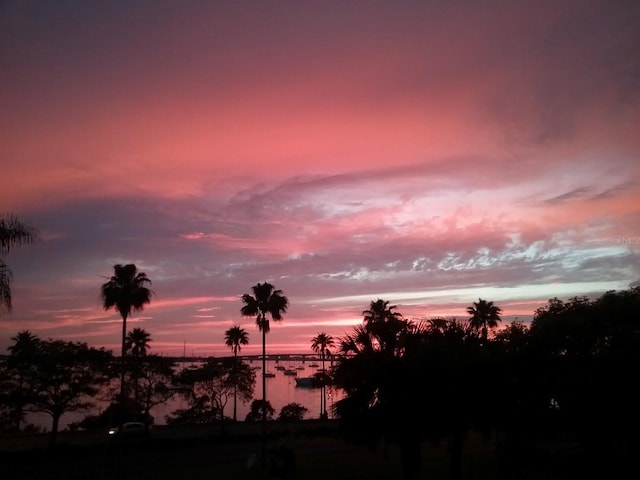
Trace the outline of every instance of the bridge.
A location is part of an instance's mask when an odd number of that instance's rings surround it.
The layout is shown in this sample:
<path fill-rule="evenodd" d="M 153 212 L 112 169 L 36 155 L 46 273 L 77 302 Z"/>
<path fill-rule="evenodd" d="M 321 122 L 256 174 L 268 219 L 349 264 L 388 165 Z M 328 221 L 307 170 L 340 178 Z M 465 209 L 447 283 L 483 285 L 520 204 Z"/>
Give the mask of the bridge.
<path fill-rule="evenodd" d="M 321 355 L 313 353 L 309 354 L 300 354 L 283 353 L 279 354 L 266 354 L 266 361 L 298 361 L 302 362 L 311 361 L 321 361 L 322 359 Z M 175 361 L 190 362 L 194 362 L 206 360 L 209 358 L 229 358 L 233 356 L 231 355 L 220 357 L 186 356 L 176 357 L 172 357 Z M 255 354 L 253 355 L 237 355 L 244 361 L 252 362 L 254 361 L 262 361 L 262 354 Z M 337 360 L 340 356 L 335 354 L 325 354 L 325 361 L 330 363 Z"/>

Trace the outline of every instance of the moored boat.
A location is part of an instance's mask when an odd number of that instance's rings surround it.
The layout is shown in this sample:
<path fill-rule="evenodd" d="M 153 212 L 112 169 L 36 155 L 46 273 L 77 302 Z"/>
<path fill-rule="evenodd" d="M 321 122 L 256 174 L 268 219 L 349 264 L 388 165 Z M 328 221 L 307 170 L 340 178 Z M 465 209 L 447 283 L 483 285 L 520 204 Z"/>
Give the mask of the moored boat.
<path fill-rule="evenodd" d="M 315 377 L 298 377 L 295 379 L 296 383 L 296 387 L 307 388 L 319 388 L 319 385 L 318 385 Z"/>

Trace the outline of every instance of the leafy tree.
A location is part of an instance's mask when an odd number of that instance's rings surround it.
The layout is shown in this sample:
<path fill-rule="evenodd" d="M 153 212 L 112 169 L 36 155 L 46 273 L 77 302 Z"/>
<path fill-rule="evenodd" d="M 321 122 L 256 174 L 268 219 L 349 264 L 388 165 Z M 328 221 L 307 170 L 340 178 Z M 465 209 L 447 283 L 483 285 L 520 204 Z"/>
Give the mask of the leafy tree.
<path fill-rule="evenodd" d="M 244 364 L 237 364 L 233 358 L 219 360 L 211 359 L 201 366 L 195 366 L 184 369 L 176 376 L 176 383 L 184 398 L 189 402 L 191 409 L 207 418 L 212 422 L 218 417 L 220 421 L 221 430 L 224 430 L 224 410 L 229 398 L 235 392 L 245 401 L 252 399 L 255 380 L 255 374 L 249 366 Z M 178 415 L 184 416 L 185 412 Z"/>
<path fill-rule="evenodd" d="M 13 247 L 31 243 L 36 240 L 38 235 L 36 230 L 28 225 L 19 220 L 18 216 L 10 215 L 0 216 L 0 316 L 3 312 L 12 313 L 12 299 L 11 290 L 12 272 L 4 261 L 4 257 L 8 254 Z"/>
<path fill-rule="evenodd" d="M 77 425 L 87 429 L 102 427 L 110 427 L 114 425 L 114 419 L 122 419 L 122 421 L 141 421 L 147 424 L 154 424 L 154 419 L 150 413 L 152 408 L 166 402 L 177 394 L 173 386 L 175 361 L 171 358 L 151 354 L 138 357 L 128 355 L 126 367 L 129 377 L 127 381 L 135 384 L 134 394 L 133 398 L 128 398 L 124 405 L 122 402 L 112 403 L 97 416 L 89 415 Z M 113 393 L 108 387 L 104 398 L 111 402 L 114 398 Z"/>
<path fill-rule="evenodd" d="M 251 404 L 249 413 L 246 415 L 245 420 L 247 422 L 256 422 L 260 420 L 264 421 L 265 419 L 271 421 L 275 413 L 275 410 L 272 406 L 270 402 L 258 399 L 254 399 Z"/>
<path fill-rule="evenodd" d="M 154 355 L 147 355 L 140 359 L 141 373 L 138 378 L 139 386 L 139 395 L 137 399 L 137 403 L 140 407 L 143 418 L 150 418 L 149 413 L 154 406 L 162 404 L 166 402 L 173 397 L 176 393 L 172 386 L 175 362 L 170 358 Z"/>
<path fill-rule="evenodd" d="M 496 328 L 501 320 L 501 309 L 491 301 L 487 301 L 483 299 L 479 299 L 478 302 L 474 302 L 471 306 L 467 308 L 467 313 L 471 316 L 469 320 L 469 325 L 476 330 L 481 332 L 481 339 L 486 343 L 488 336 L 488 331 Z"/>
<path fill-rule="evenodd" d="M 120 399 L 124 404 L 126 399 L 125 376 L 126 366 L 125 362 L 126 346 L 126 321 L 133 311 L 142 311 L 144 306 L 150 303 L 153 292 L 146 286 L 152 283 L 145 273 L 139 272 L 134 264 L 121 265 L 117 263 L 114 267 L 114 275 L 101 286 L 100 294 L 103 306 L 106 311 L 114 307 L 120 314 L 123 320 L 122 325 L 121 372 Z"/>
<path fill-rule="evenodd" d="M 35 412 L 42 412 L 52 416 L 52 424 L 49 445 L 55 446 L 60 417 L 65 413 L 81 411 L 93 406 L 93 399 L 100 390 L 111 378 L 109 366 L 113 355 L 104 349 L 89 348 L 85 343 L 56 340 L 41 341 L 37 345 L 37 351 L 33 358 L 34 364 L 25 374 L 26 387 L 32 393 L 28 398 L 28 409 Z"/>
<path fill-rule="evenodd" d="M 286 405 L 282 407 L 277 420 L 284 421 L 301 421 L 309 410 L 301 404 L 293 402 Z"/>
<path fill-rule="evenodd" d="M 190 400 L 189 408 L 183 409 L 178 409 L 165 416 L 166 425 L 186 425 L 209 424 L 213 422 L 212 416 L 208 406 L 208 402 L 206 398 L 201 397 L 199 398 L 194 398 L 191 402 Z"/>
<path fill-rule="evenodd" d="M 240 350 L 242 345 L 246 345 L 249 343 L 248 336 L 248 332 L 239 326 L 235 326 L 225 331 L 225 344 L 231 348 L 233 353 L 234 358 L 237 364 L 237 355 Z M 237 421 L 237 388 L 234 389 L 233 421 Z"/>
<path fill-rule="evenodd" d="M 633 380 L 637 375 L 637 367 L 640 363 L 640 318 L 637 313 L 640 306 L 640 289 L 636 287 L 625 291 L 611 291 L 594 300 L 584 297 L 573 297 L 566 301 L 551 298 L 547 305 L 536 310 L 530 329 L 530 346 L 537 365 L 538 389 L 544 393 L 543 399 L 547 417 L 551 417 L 565 429 L 575 432 L 590 456 L 595 457 L 595 453 L 620 465 L 622 452 L 638 450 L 640 444 L 634 432 L 640 425 L 640 415 L 637 408 L 640 396 Z"/>
<path fill-rule="evenodd" d="M 311 347 L 314 352 L 321 354 L 322 368 L 322 376 L 319 378 L 321 387 L 321 408 L 320 417 L 325 419 L 327 418 L 326 401 L 326 379 L 325 360 L 325 356 L 331 354 L 330 349 L 335 345 L 335 341 L 332 336 L 322 332 L 312 339 L 311 343 Z"/>
<path fill-rule="evenodd" d="M 282 321 L 282 315 L 286 312 L 289 305 L 289 301 L 282 291 L 277 289 L 268 282 L 255 284 L 252 288 L 253 295 L 247 294 L 243 294 L 241 312 L 243 316 L 255 317 L 257 326 L 262 335 L 262 401 L 266 405 L 266 334 L 270 331 L 270 326 L 269 315 L 273 321 Z M 263 408 L 263 430 L 261 450 L 262 463 L 266 461 L 266 432 L 267 410 Z"/>

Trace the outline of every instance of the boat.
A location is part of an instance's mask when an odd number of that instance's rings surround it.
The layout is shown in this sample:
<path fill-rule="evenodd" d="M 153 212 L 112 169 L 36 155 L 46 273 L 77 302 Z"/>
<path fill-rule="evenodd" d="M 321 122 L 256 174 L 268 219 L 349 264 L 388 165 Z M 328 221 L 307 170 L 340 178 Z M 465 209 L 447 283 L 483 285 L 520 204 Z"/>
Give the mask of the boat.
<path fill-rule="evenodd" d="M 265 372 L 264 375 L 265 377 L 272 378 L 276 376 L 275 373 L 271 372 Z"/>
<path fill-rule="evenodd" d="M 296 381 L 296 387 L 307 388 L 319 388 L 315 377 L 298 377 L 294 380 Z"/>
<path fill-rule="evenodd" d="M 295 369 L 287 369 L 282 372 L 286 375 L 292 376 L 296 376 L 297 374 L 297 370 Z"/>
<path fill-rule="evenodd" d="M 309 367 L 313 368 L 317 368 L 321 366 L 320 365 L 316 363 L 313 363 L 309 364 Z"/>

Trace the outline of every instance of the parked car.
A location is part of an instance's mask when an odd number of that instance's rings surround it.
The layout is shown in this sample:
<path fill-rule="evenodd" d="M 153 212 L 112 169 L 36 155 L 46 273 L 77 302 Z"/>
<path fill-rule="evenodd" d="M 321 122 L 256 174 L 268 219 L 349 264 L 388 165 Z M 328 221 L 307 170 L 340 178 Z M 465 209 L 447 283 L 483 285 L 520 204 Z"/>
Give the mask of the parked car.
<path fill-rule="evenodd" d="M 150 433 L 151 427 L 146 425 L 142 422 L 126 422 L 122 424 L 122 427 L 118 426 L 109 428 L 107 433 L 109 437 L 128 438 L 143 438 L 147 437 Z"/>

